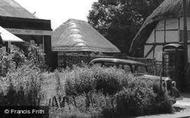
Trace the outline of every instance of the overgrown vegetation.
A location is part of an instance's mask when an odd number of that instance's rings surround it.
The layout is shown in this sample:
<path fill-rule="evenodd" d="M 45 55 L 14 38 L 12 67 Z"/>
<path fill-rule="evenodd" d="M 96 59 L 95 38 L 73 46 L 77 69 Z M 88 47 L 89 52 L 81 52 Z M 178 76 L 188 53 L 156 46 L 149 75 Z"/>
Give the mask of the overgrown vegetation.
<path fill-rule="evenodd" d="M 12 106 L 19 105 L 17 106 L 23 105 L 28 106 L 26 105 L 38 106 L 40 103 L 40 98 L 41 84 L 41 80 L 39 68 L 36 67 L 31 65 L 23 65 L 23 66 L 13 71 L 7 73 L 6 77 L 1 77 L 0 83 L 1 89 L 1 105 L 14 105 Z"/>
<path fill-rule="evenodd" d="M 0 78 L 0 101 L 1 105 L 30 105 L 37 106 L 41 105 L 50 106 L 50 117 L 103 117 L 107 118 L 114 117 L 139 116 L 140 115 L 162 113 L 168 112 L 166 113 L 172 112 L 172 99 L 162 91 L 162 89 L 157 88 L 155 92 L 154 81 L 148 79 L 144 79 L 136 78 L 130 73 L 124 72 L 123 70 L 112 67 L 108 68 L 106 67 L 94 66 L 90 67 L 87 65 L 80 67 L 75 66 L 71 69 L 67 68 L 60 71 L 56 71 L 52 73 L 49 73 L 41 69 L 37 60 L 22 56 L 24 57 L 24 61 L 18 61 L 19 63 L 11 69 L 13 66 L 9 67 L 5 76 Z M 20 56 L 15 56 L 18 57 L 14 60 L 20 60 Z M 11 59 L 11 63 L 15 61 Z M 157 87 L 159 87 L 159 81 L 158 83 Z"/>
<path fill-rule="evenodd" d="M 7 105 L 14 105 L 12 106 L 19 105 L 17 106 L 23 105 L 27 106 L 30 105 L 35 106 L 39 106 L 41 100 L 42 94 L 41 92 L 41 76 L 42 70 L 45 64 L 43 55 L 39 50 L 39 48 L 33 45 L 29 45 L 27 48 L 29 49 L 27 54 L 24 52 L 19 48 L 15 46 L 12 48 L 10 52 L 7 52 L 0 55 L 0 59 L 1 65 L 0 64 L 1 70 L 0 83 L 0 95 L 1 97 L 0 102 L 2 106 Z"/>
<path fill-rule="evenodd" d="M 63 106 L 61 106 L 63 113 L 62 116 L 69 116 L 70 118 L 73 114 L 74 116 L 78 113 L 81 114 L 90 115 L 90 116 L 95 114 L 99 117 L 117 117 L 136 116 L 148 114 L 167 113 L 172 112 L 172 98 L 165 94 L 161 89 L 157 88 L 157 90 L 161 90 L 158 92 L 153 89 L 154 85 L 152 80 L 139 79 L 135 78 L 132 74 L 126 73 L 122 70 L 114 68 L 105 68 L 97 66 L 92 67 L 76 67 L 71 70 L 64 70 L 58 74 L 60 74 L 60 80 L 62 81 L 60 85 L 65 87 L 63 95 L 67 98 Z M 159 88 L 159 82 L 158 85 Z M 64 115 L 63 114 L 68 114 Z"/>

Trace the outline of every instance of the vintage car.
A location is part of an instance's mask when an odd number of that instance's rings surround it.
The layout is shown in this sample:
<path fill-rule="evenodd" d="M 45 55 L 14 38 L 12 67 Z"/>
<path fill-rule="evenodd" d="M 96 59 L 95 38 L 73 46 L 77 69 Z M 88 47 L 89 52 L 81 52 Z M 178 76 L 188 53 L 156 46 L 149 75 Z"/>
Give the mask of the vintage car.
<path fill-rule="evenodd" d="M 176 82 L 171 80 L 169 77 L 162 77 L 148 74 L 148 66 L 145 64 L 141 62 L 136 61 L 127 59 L 126 59 L 108 58 L 98 58 L 91 60 L 89 64 L 92 65 L 97 65 L 95 64 L 106 67 L 110 67 L 110 66 L 119 68 L 125 70 L 126 72 L 130 72 L 134 74 L 137 78 L 146 79 L 150 79 L 154 81 L 156 83 L 161 83 L 162 87 L 164 92 L 167 92 L 170 96 L 174 98 L 175 102 L 177 99 L 181 99 L 181 97 L 177 88 L 176 87 Z M 159 88 L 159 84 L 154 84 L 153 87 L 154 91 L 157 92 Z"/>

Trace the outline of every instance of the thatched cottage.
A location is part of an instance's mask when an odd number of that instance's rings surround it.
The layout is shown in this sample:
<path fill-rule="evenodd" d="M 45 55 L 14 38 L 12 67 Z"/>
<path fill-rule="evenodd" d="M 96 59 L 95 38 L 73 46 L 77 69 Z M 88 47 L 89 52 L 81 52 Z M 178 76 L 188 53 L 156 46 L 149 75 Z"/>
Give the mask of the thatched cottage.
<path fill-rule="evenodd" d="M 73 19 L 69 19 L 69 20 L 65 22 L 56 29 L 55 30 L 53 33 L 52 38 L 52 50 L 56 52 L 58 56 L 57 57 L 58 62 L 58 66 L 62 65 L 65 61 L 65 57 L 68 55 L 75 56 L 73 55 L 77 55 L 75 57 L 83 56 L 83 57 L 101 53 L 119 53 L 120 51 L 118 48 L 105 38 L 89 24 L 86 22 L 81 20 Z M 73 58 L 79 61 L 81 59 Z M 71 60 L 70 58 L 69 61 Z M 73 63 L 75 62 L 70 62 Z"/>
<path fill-rule="evenodd" d="M 188 36 L 187 43 L 188 59 L 188 63 L 189 64 L 185 65 L 184 54 L 185 56 L 184 49 L 184 27 L 183 6 L 183 0 L 165 0 L 159 7 L 155 9 L 151 15 L 147 18 L 133 40 L 130 50 L 130 54 L 133 56 L 142 56 L 148 58 L 155 59 L 158 61 L 165 62 L 162 64 L 171 68 L 174 68 L 175 71 L 172 73 L 175 73 L 174 79 L 181 81 L 182 84 L 186 83 L 185 79 L 184 81 L 182 76 L 186 76 L 186 80 L 189 81 L 190 77 L 190 0 L 187 0 L 186 8 L 187 14 L 186 12 L 187 18 L 187 32 Z M 190 85 L 189 83 L 188 86 Z"/>

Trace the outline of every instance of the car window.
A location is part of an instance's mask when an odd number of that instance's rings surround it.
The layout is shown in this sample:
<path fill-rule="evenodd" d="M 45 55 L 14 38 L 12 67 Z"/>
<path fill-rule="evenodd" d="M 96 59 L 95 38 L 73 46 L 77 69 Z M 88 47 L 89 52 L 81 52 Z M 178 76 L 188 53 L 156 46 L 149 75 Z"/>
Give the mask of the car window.
<path fill-rule="evenodd" d="M 119 69 L 123 69 L 123 65 L 121 64 L 119 64 L 118 67 Z"/>
<path fill-rule="evenodd" d="M 131 69 L 129 65 L 124 65 L 124 70 L 127 72 L 131 72 Z"/>
<path fill-rule="evenodd" d="M 114 67 L 116 65 L 114 63 L 106 62 L 104 62 L 104 66 L 107 67 Z"/>
<path fill-rule="evenodd" d="M 102 63 L 97 63 L 99 62 L 93 64 L 96 66 L 102 66 Z"/>
<path fill-rule="evenodd" d="M 147 73 L 146 67 L 144 66 L 136 66 L 135 71 L 135 73 Z"/>

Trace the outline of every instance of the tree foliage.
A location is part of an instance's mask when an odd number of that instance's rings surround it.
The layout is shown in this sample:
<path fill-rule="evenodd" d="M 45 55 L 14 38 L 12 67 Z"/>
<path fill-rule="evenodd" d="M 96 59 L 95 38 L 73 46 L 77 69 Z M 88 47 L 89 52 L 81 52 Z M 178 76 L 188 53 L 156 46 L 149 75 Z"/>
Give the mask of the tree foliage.
<path fill-rule="evenodd" d="M 33 65 L 40 68 L 40 69 L 44 69 L 46 67 L 44 53 L 38 46 L 31 44 L 29 45 L 25 47 L 25 48 L 29 51 L 25 52 L 20 48 L 14 45 L 11 50 L 10 52 L 7 52 L 0 54 L 0 69 L 1 67 L 0 74 L 1 74 L 5 76 L 8 71 L 11 71 L 21 67 L 24 65 L 32 64 Z M 0 50 L 2 50 L 1 47 Z"/>
<path fill-rule="evenodd" d="M 104 36 L 114 44 L 123 52 L 128 53 L 128 50 L 132 40 L 146 18 L 148 16 L 152 13 L 152 11 L 164 0 L 98 0 L 98 2 L 94 2 L 92 6 L 92 10 L 90 10 L 88 17 L 88 22 Z"/>

